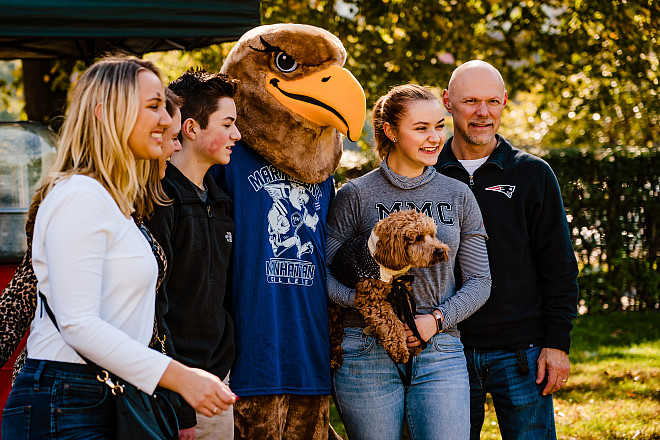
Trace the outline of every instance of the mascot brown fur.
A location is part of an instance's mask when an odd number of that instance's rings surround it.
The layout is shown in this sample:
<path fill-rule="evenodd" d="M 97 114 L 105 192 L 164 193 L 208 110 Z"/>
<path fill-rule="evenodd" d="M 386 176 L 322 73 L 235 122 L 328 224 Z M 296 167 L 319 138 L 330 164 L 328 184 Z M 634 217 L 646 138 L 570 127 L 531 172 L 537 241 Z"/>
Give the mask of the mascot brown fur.
<path fill-rule="evenodd" d="M 232 290 L 234 315 L 236 320 L 236 356 L 230 385 L 241 382 L 240 399 L 234 406 L 236 439 L 272 438 L 311 439 L 339 438 L 328 423 L 329 368 L 304 366 L 299 359 L 320 359 L 319 347 L 321 327 L 326 339 L 328 331 L 320 317 L 327 316 L 327 292 L 325 288 L 323 247 L 325 218 L 332 192 L 331 175 L 338 165 L 342 152 L 342 133 L 354 141 L 360 136 L 366 112 L 365 95 L 359 83 L 343 66 L 347 53 L 338 37 L 318 27 L 296 24 L 277 24 L 258 27 L 243 35 L 227 57 L 220 71 L 242 81 L 235 99 L 237 110 L 237 124 L 242 136 L 241 145 L 235 146 L 230 163 L 217 180 L 235 200 L 235 250 L 241 247 L 250 251 L 235 253 Z M 312 377 L 326 377 L 328 385 L 327 395 L 316 396 L 317 390 L 279 393 L 283 388 L 275 377 L 284 368 L 288 377 L 295 376 L 302 385 Z M 268 282 L 264 281 L 265 267 L 307 267 L 316 277 L 295 282 L 271 276 Z M 281 365 L 280 370 L 260 366 L 263 359 L 273 359 Z M 289 402 L 289 396 L 297 396 L 298 408 L 275 402 Z M 293 327 L 301 332 L 295 345 L 290 342 Z M 320 400 L 315 397 L 325 398 L 325 407 L 315 412 Z M 291 319 L 291 310 L 307 310 Z M 266 322 L 275 329 L 264 336 Z M 281 426 L 280 433 L 273 433 L 272 425 Z M 251 283 L 260 287 L 245 287 Z"/>
<path fill-rule="evenodd" d="M 340 39 L 320 28 L 297 24 L 263 25 L 246 33 L 230 53 L 221 71 L 241 80 L 241 86 L 235 99 L 238 113 L 237 125 L 245 142 L 268 161 L 295 178 L 307 183 L 318 183 L 328 178 L 336 169 L 342 154 L 342 133 L 355 141 L 360 135 L 366 112 L 364 93 L 358 82 L 342 67 L 346 59 L 346 53 Z"/>

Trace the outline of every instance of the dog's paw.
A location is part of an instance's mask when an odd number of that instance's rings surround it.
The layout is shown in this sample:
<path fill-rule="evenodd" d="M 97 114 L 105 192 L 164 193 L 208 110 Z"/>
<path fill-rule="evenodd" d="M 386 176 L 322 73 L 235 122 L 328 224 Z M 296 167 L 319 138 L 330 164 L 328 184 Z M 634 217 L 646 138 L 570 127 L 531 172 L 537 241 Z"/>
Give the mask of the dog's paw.
<path fill-rule="evenodd" d="M 405 329 L 402 323 L 397 319 L 395 315 L 391 315 L 389 320 L 387 322 L 381 321 L 381 326 L 376 329 L 380 334 L 380 339 L 384 349 L 393 360 L 398 363 L 406 363 L 409 359 L 409 351 L 406 342 L 406 338 Z"/>
<path fill-rule="evenodd" d="M 385 349 L 392 360 L 397 363 L 405 363 L 408 361 L 410 354 L 408 349 L 404 342 L 403 346 L 397 342 L 396 344 L 384 345 Z"/>
<path fill-rule="evenodd" d="M 408 350 L 411 356 L 413 356 L 413 357 L 418 355 L 421 353 L 422 349 L 421 345 L 419 346 L 413 347 L 409 347 Z"/>

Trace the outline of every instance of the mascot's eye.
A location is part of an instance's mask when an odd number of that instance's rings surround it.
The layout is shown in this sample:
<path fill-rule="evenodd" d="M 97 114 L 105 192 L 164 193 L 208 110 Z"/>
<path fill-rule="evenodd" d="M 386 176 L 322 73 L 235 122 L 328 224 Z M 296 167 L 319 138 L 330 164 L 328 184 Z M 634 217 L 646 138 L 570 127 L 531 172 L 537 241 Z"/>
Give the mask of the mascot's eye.
<path fill-rule="evenodd" d="M 419 235 L 416 237 L 416 241 L 419 242 L 423 241 L 424 240 L 424 236 L 423 235 Z"/>
<path fill-rule="evenodd" d="M 299 67 L 298 62 L 285 52 L 278 52 L 275 57 L 275 64 L 277 68 L 281 71 L 285 73 L 289 73 L 294 71 Z"/>

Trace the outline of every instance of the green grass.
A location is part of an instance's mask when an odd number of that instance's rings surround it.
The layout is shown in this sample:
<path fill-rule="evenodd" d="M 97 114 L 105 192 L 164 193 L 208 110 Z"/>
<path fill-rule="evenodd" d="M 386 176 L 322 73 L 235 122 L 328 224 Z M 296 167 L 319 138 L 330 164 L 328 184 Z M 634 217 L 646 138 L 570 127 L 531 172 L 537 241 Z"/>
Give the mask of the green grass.
<path fill-rule="evenodd" d="M 574 440 L 660 440 L 660 312 L 624 313 L 602 315 L 584 315 L 574 321 L 575 327 L 572 334 L 571 363 L 571 374 L 566 386 L 554 395 L 556 425 L 559 439 Z M 486 418 L 481 436 L 482 440 L 501 439 L 492 402 L 489 397 L 486 404 Z M 333 406 L 330 420 L 336 431 L 346 439 L 344 428 Z"/>

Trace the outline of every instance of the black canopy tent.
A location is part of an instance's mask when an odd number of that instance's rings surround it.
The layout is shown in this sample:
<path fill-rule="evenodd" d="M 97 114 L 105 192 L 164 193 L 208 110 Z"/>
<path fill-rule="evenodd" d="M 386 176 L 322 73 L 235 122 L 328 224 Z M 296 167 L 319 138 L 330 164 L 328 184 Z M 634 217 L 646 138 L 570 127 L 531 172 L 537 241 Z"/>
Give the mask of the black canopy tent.
<path fill-rule="evenodd" d="M 0 59 L 72 58 L 89 60 L 106 51 L 120 49 L 140 56 L 147 52 L 179 49 L 187 50 L 238 39 L 243 33 L 260 24 L 259 0 L 13 0 L 0 0 Z"/>
<path fill-rule="evenodd" d="M 49 124 L 56 130 L 67 92 L 53 86 L 58 77 L 53 76 L 51 59 L 62 60 L 56 68 L 59 73 L 70 71 L 77 59 L 89 64 L 97 57 L 107 53 L 121 51 L 139 56 L 149 52 L 177 49 L 188 50 L 237 39 L 247 31 L 260 24 L 260 0 L 0 0 L 0 59 L 22 59 L 25 110 L 30 120 Z"/>

